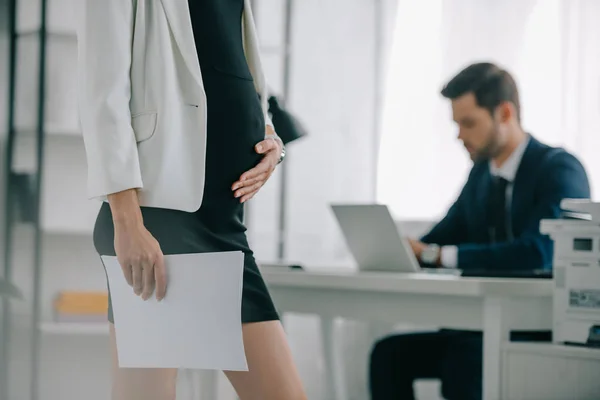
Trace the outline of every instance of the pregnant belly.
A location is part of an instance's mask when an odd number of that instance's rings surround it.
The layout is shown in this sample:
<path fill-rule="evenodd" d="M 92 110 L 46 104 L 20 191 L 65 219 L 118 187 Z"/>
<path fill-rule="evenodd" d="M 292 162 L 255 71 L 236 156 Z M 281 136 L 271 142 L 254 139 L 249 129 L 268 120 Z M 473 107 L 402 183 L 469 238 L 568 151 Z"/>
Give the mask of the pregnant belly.
<path fill-rule="evenodd" d="M 207 141 L 206 180 L 205 195 L 218 196 L 232 196 L 230 188 L 243 172 L 253 168 L 263 157 L 255 152 L 254 146 L 264 138 L 265 130 L 265 122 L 260 103 L 252 81 L 226 75 L 214 74 L 208 81 L 205 88 L 207 95 Z"/>

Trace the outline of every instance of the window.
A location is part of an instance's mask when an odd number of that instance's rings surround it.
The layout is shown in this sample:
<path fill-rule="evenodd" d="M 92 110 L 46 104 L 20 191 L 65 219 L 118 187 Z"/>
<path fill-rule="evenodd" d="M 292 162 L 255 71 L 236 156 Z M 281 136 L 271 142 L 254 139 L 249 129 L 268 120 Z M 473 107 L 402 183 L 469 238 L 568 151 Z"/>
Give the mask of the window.
<path fill-rule="evenodd" d="M 400 2 L 387 79 L 378 170 L 377 200 L 389 205 L 398 219 L 436 219 L 443 215 L 457 196 L 466 179 L 471 163 L 456 136 L 457 130 L 452 121 L 449 103 L 438 94 L 444 83 L 463 67 L 473 62 L 487 60 L 498 63 L 513 73 L 520 88 L 524 128 L 546 143 L 565 147 L 577 155 L 588 169 L 593 191 L 600 186 L 600 162 L 590 149 L 592 144 L 599 148 L 600 114 L 600 29 L 595 21 L 600 20 L 600 2 L 572 2 L 557 0 L 509 0 L 497 3 L 474 0 L 437 0 L 425 2 Z"/>

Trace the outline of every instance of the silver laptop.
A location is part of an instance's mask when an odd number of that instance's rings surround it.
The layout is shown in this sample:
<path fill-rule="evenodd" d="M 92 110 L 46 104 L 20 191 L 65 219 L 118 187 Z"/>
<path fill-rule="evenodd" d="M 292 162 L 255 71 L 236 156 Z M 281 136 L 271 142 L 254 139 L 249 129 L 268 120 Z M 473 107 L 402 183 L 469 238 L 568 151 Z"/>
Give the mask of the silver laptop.
<path fill-rule="evenodd" d="M 400 231 L 390 213 L 387 206 L 377 204 L 355 205 L 337 205 L 331 207 L 342 231 L 350 251 L 357 263 L 360 270 L 369 271 L 380 271 L 413 272 L 423 271 L 420 266 L 409 244 Z"/>

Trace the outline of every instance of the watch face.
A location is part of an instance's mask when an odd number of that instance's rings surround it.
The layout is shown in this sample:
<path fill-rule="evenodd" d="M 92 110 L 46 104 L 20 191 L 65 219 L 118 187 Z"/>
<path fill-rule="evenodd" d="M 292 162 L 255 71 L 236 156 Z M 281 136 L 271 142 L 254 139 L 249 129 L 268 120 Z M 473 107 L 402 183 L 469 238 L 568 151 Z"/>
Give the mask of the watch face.
<path fill-rule="evenodd" d="M 423 262 L 427 263 L 428 264 L 435 264 L 437 260 L 438 256 L 438 246 L 432 245 L 427 247 L 423 250 L 421 258 Z"/>
<path fill-rule="evenodd" d="M 282 147 L 282 151 L 280 155 L 280 157 L 278 163 L 281 163 L 285 158 L 286 153 L 285 148 L 286 147 Z"/>

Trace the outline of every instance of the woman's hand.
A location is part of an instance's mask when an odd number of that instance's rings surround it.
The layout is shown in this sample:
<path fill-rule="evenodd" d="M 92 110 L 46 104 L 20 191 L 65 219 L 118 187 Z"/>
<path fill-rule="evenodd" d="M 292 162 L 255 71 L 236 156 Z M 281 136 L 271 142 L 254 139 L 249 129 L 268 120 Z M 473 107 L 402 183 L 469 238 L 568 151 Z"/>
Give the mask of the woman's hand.
<path fill-rule="evenodd" d="M 251 199 L 269 179 L 279 162 L 283 149 L 281 140 L 277 140 L 272 127 L 268 125 L 266 128 L 267 132 L 267 138 L 256 145 L 255 149 L 258 154 L 264 155 L 263 159 L 259 162 L 257 166 L 241 175 L 240 179 L 232 185 L 232 189 L 236 198 L 240 198 L 240 202 L 243 203 Z"/>
<path fill-rule="evenodd" d="M 140 296 L 145 300 L 149 299 L 156 288 L 156 299 L 160 301 L 164 298 L 166 291 L 166 273 L 163 254 L 158 242 L 144 226 L 136 191 L 132 189 L 109 196 L 109 201 L 113 215 L 115 232 L 114 241 L 115 251 L 127 282 L 132 286 L 136 295 Z"/>

